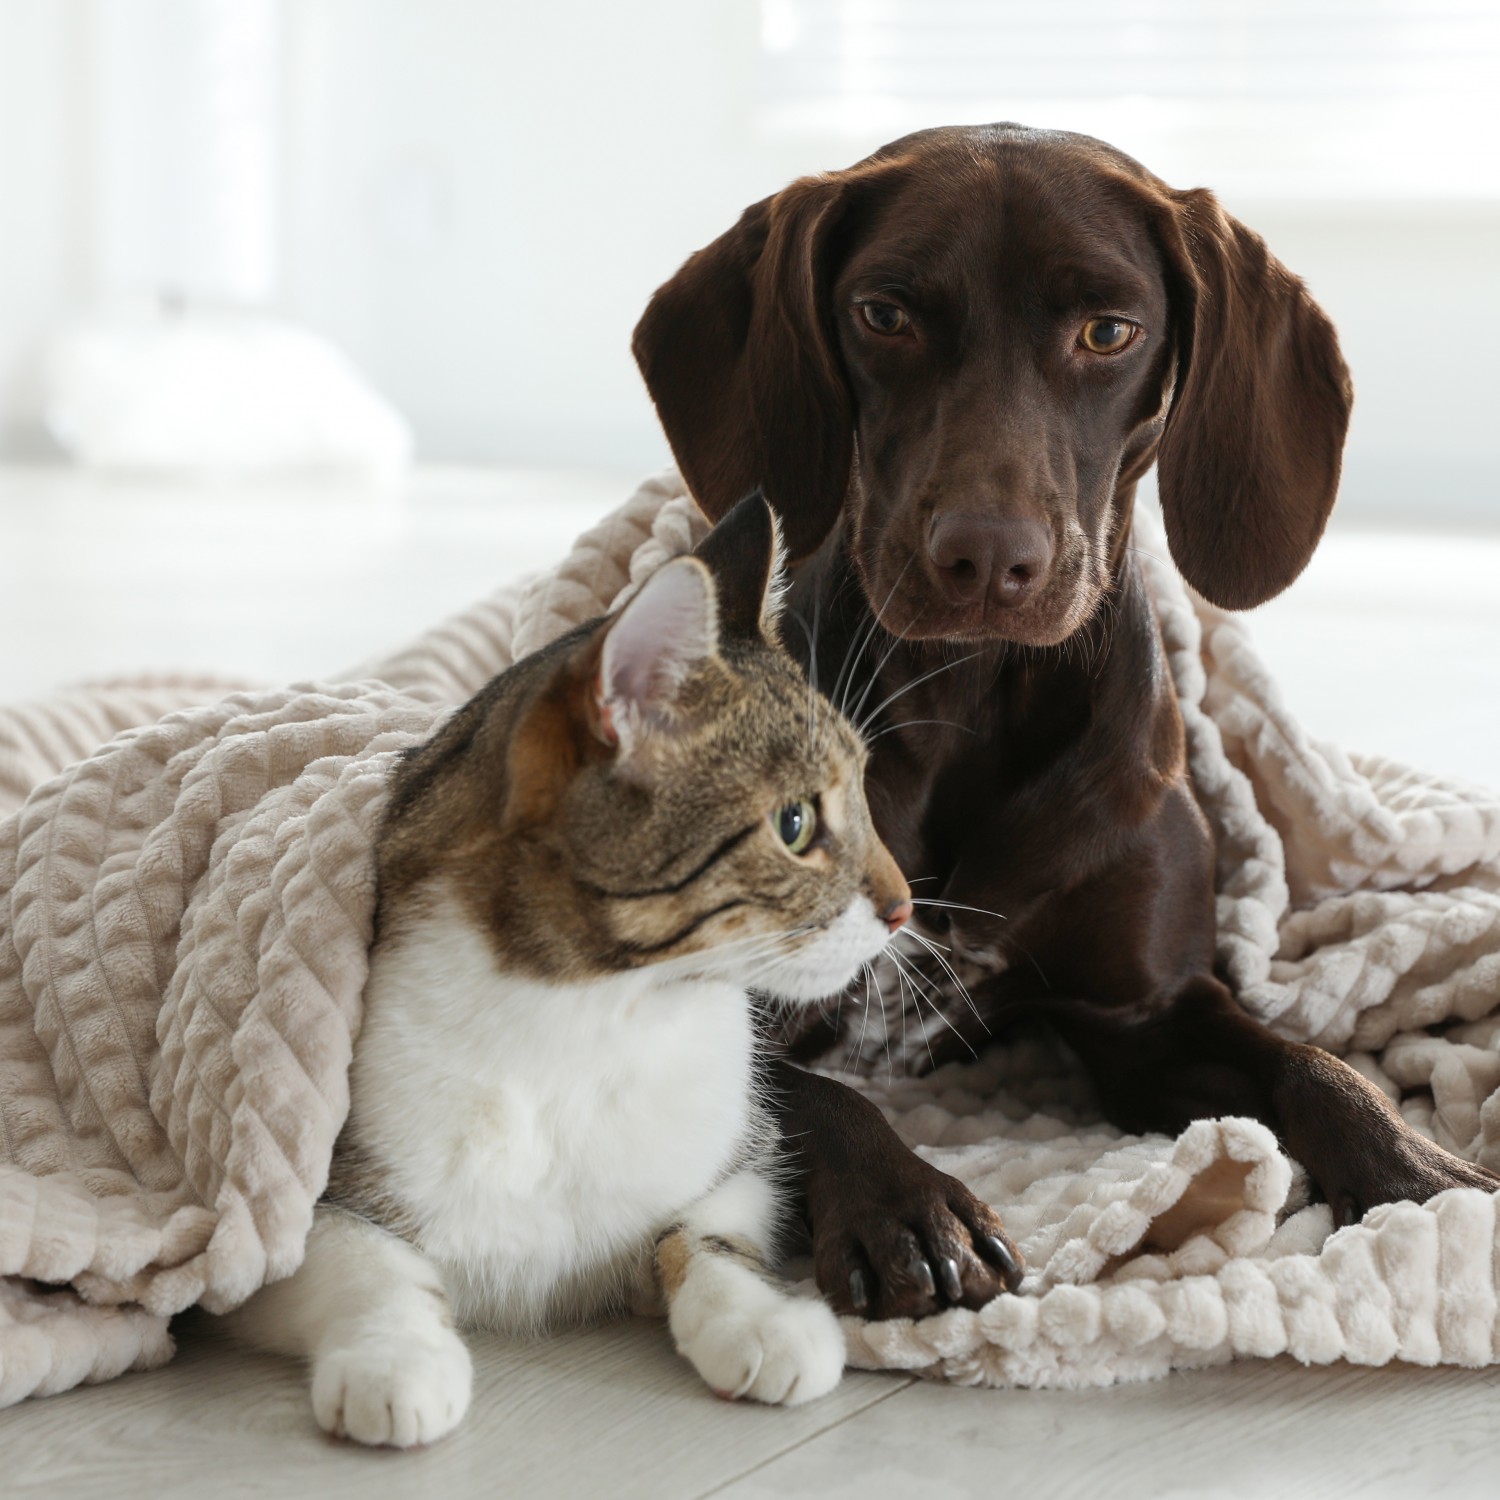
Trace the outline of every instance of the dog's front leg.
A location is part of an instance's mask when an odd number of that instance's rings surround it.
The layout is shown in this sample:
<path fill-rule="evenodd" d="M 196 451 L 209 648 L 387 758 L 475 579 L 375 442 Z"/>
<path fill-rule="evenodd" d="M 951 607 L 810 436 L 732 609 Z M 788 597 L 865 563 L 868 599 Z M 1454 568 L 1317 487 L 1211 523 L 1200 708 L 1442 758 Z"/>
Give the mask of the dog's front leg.
<path fill-rule="evenodd" d="M 812 1238 L 815 1273 L 820 1292 L 839 1311 L 871 1318 L 922 1317 L 953 1306 L 976 1308 L 1021 1283 L 1022 1259 L 994 1212 L 957 1180 L 920 1159 L 903 1143 L 873 1104 L 845 1085 L 778 1061 L 771 1071 L 781 1132 L 796 1171 L 796 1184 Z"/>

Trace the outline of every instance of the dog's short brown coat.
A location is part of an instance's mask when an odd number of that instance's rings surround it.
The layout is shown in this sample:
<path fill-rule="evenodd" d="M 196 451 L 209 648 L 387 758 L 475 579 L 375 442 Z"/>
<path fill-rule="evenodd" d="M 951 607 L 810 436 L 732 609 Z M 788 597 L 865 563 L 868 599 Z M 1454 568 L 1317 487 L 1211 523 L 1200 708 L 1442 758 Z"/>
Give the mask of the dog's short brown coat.
<path fill-rule="evenodd" d="M 1352 393 L 1333 329 L 1304 287 L 1205 191 L 1176 192 L 1121 153 L 1086 137 L 1002 125 L 927 131 L 895 142 L 849 170 L 802 180 L 755 206 L 656 293 L 635 334 L 635 352 L 685 478 L 711 517 L 758 484 L 781 512 L 797 566 L 792 607 L 819 624 L 815 667 L 826 685 L 879 617 L 878 675 L 867 702 L 905 693 L 879 723 L 868 784 L 879 831 L 921 893 L 955 905 L 927 908 L 960 950 L 993 955 L 990 975 L 972 989 L 989 1026 L 1034 1013 L 1054 1023 L 1090 1068 L 1109 1116 L 1126 1129 L 1179 1129 L 1190 1117 L 1247 1112 L 1269 1122 L 1345 1219 L 1376 1203 L 1493 1179 L 1413 1134 L 1379 1093 L 1324 1051 L 1279 1040 L 1248 1017 L 1214 973 L 1213 841 L 1193 796 L 1179 711 L 1129 538 L 1135 485 L 1155 461 L 1171 552 L 1187 579 L 1215 604 L 1244 609 L 1274 596 L 1306 566 L 1334 500 Z M 782 1073 L 788 1129 L 800 1144 L 819 1283 L 837 1305 L 889 1316 L 981 1302 L 1015 1278 L 1000 1225 L 959 1185 L 913 1158 L 858 1096 L 787 1066 Z M 1094 353 L 1082 331 L 1100 317 L 1135 331 L 1120 352 Z"/>

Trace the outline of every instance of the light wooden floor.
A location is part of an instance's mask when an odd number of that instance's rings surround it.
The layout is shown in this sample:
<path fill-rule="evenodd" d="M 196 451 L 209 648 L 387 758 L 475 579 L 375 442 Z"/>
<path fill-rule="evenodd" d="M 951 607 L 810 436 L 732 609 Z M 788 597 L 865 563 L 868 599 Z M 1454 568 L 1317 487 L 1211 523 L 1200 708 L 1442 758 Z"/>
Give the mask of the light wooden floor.
<path fill-rule="evenodd" d="M 889 1375 L 851 1374 L 835 1395 L 805 1408 L 781 1411 L 718 1402 L 672 1352 L 662 1326 L 636 1320 L 517 1348 L 494 1338 L 476 1339 L 476 1393 L 466 1425 L 433 1449 L 405 1454 L 365 1450 L 324 1438 L 312 1422 L 303 1373 L 293 1362 L 233 1349 L 200 1316 L 182 1331 L 179 1358 L 164 1369 L 0 1412 L 0 1493 L 12 1500 L 47 1497 L 306 1496 L 376 1500 L 399 1496 L 685 1500 L 713 1495 L 732 1500 L 920 1500 L 981 1495 L 1033 1500 L 1157 1500 L 1167 1497 L 1272 1497 L 1287 1500 L 1334 1500 L 1338 1497 L 1494 1497 L 1500 1485 L 1500 1370 L 1303 1368 L 1288 1359 L 1179 1374 L 1159 1383 L 1082 1392 L 967 1391 Z"/>
<path fill-rule="evenodd" d="M 236 1496 L 647 1497 L 875 1497 L 1129 1500 L 1133 1497 L 1455 1497 L 1500 1495 L 1500 1371 L 1303 1369 L 1286 1359 L 1181 1375 L 1157 1384 L 1078 1393 L 967 1391 L 890 1376 L 852 1375 L 831 1399 L 789 1413 L 722 1404 L 707 1395 L 655 1325 L 631 1322 L 522 1348 L 478 1340 L 476 1399 L 465 1427 L 428 1453 L 371 1453 L 322 1439 L 311 1420 L 303 1375 L 292 1363 L 227 1348 L 201 1318 L 184 1328 L 180 1357 L 166 1369 L 0 1412 L 0 1497 Z M 98 673 L 178 666 L 225 670 L 273 681 L 327 672 L 397 643 L 506 578 L 553 561 L 573 535 L 629 488 L 623 476 L 423 473 L 404 492 L 376 495 L 351 487 L 95 485 L 56 475 L 0 471 L 0 702 Z M 1500 538 L 1334 530 L 1298 587 L 1256 615 L 1254 631 L 1293 708 L 1316 733 L 1488 783 L 1500 783 Z"/>

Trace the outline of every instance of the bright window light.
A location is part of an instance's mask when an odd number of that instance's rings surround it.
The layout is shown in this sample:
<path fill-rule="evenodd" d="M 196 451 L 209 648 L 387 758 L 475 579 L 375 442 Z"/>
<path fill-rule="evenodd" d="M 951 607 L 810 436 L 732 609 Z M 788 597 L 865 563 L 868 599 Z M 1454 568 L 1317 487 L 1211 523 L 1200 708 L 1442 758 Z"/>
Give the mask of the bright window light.
<path fill-rule="evenodd" d="M 1178 183 L 1207 180 L 1248 193 L 1297 197 L 1488 197 L 1500 195 L 1500 6 L 1493 0 L 1039 0 L 762 0 L 762 125 L 772 133 L 888 138 L 925 125 L 1009 119 L 1101 135 Z"/>

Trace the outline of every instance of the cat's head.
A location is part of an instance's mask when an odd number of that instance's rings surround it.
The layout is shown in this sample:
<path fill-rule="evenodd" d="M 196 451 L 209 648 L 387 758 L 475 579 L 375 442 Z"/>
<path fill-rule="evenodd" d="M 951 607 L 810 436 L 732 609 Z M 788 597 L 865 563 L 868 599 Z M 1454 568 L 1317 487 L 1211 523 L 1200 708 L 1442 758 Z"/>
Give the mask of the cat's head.
<path fill-rule="evenodd" d="M 735 507 L 694 554 L 663 565 L 616 614 L 579 630 L 498 679 L 398 776 L 382 854 L 382 883 L 442 880 L 489 931 L 503 962 L 536 974 L 571 980 L 655 964 L 717 975 L 790 1000 L 816 1000 L 842 989 L 911 913 L 909 888 L 873 828 L 862 787 L 867 752 L 851 724 L 809 686 L 777 637 L 779 543 L 773 510 L 755 495 Z"/>

